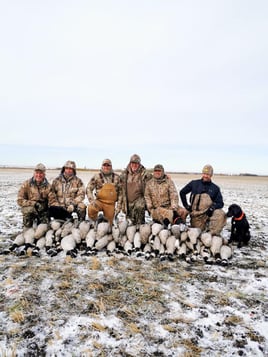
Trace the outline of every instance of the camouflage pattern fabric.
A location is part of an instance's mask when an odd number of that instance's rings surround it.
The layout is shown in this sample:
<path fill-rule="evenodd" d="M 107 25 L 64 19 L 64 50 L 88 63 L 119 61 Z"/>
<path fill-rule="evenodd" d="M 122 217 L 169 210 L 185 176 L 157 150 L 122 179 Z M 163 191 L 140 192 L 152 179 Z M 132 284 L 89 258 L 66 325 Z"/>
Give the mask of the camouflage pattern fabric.
<path fill-rule="evenodd" d="M 43 181 L 39 186 L 37 184 L 33 177 L 30 179 L 25 181 L 21 186 L 18 192 L 17 198 L 17 202 L 21 209 L 23 217 L 23 225 L 27 227 L 31 227 L 35 218 L 38 223 L 48 223 L 48 201 L 53 202 L 55 205 L 56 200 L 55 196 L 52 191 L 52 188 L 46 178 Z"/>
<path fill-rule="evenodd" d="M 57 202 L 56 206 L 60 206 L 65 208 L 69 212 L 73 211 L 77 212 L 81 220 L 85 218 L 86 212 L 86 206 L 84 202 L 85 196 L 85 187 L 81 179 L 75 175 L 71 176 L 72 177 L 67 178 L 61 173 L 57 178 L 53 180 L 52 185 L 52 191 L 56 194 Z M 49 202 L 50 205 L 55 205 L 51 202 Z"/>
<path fill-rule="evenodd" d="M 147 182 L 145 189 L 145 199 L 147 207 L 153 219 L 162 222 L 166 217 L 171 223 L 173 220 L 173 212 L 174 210 L 178 211 L 179 207 L 179 202 L 178 193 L 175 185 L 173 181 L 165 175 L 160 179 L 153 178 Z"/>
<path fill-rule="evenodd" d="M 123 200 L 122 201 L 122 209 L 131 220 L 135 224 L 140 224 L 144 222 L 145 216 L 146 204 L 144 196 L 146 182 L 147 182 L 152 178 L 152 174 L 147 171 L 143 165 L 141 165 L 136 172 L 132 172 L 130 165 L 129 163 L 127 167 L 121 175 L 122 185 Z"/>
<path fill-rule="evenodd" d="M 37 224 L 42 223 L 49 223 L 48 210 L 41 210 L 37 211 L 34 206 L 26 206 L 21 208 L 23 219 L 23 226 L 28 228 L 33 226 L 33 223 L 35 219 L 37 222 Z"/>
<path fill-rule="evenodd" d="M 133 224 L 141 224 L 145 223 L 145 215 L 146 205 L 144 197 L 140 197 L 135 200 L 135 201 L 128 204 L 128 208 L 127 213 L 128 211 L 127 217 L 131 220 Z"/>

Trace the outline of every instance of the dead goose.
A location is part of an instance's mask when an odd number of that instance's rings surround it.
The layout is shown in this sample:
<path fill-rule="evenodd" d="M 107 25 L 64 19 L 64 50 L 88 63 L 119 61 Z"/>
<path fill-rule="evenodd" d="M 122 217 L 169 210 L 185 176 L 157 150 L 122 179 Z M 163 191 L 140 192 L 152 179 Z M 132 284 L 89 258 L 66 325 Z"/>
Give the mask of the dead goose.
<path fill-rule="evenodd" d="M 46 244 L 46 239 L 45 237 L 41 237 L 36 243 L 36 247 L 38 250 L 43 249 L 45 248 Z"/>
<path fill-rule="evenodd" d="M 141 242 L 141 238 L 140 233 L 141 232 L 137 231 L 134 236 L 133 243 L 134 249 L 135 251 L 139 251 L 141 248 L 142 243 Z"/>
<path fill-rule="evenodd" d="M 160 261 L 161 261 L 165 260 L 167 256 L 166 252 L 166 248 L 165 247 L 161 242 L 160 240 L 160 246 L 158 255 L 160 259 Z"/>
<path fill-rule="evenodd" d="M 52 229 L 54 230 L 52 231 L 57 231 L 62 225 L 63 222 L 62 221 L 53 219 L 50 223 L 51 230 Z"/>
<path fill-rule="evenodd" d="M 183 231 L 185 232 L 181 232 L 180 239 L 181 242 L 185 242 L 188 238 L 188 234 L 187 231 Z"/>
<path fill-rule="evenodd" d="M 209 248 L 204 245 L 202 245 L 201 248 L 200 252 L 200 256 L 204 259 L 205 262 L 209 262 L 209 260 L 211 257 L 211 253 L 209 249 Z"/>
<path fill-rule="evenodd" d="M 180 238 L 181 234 L 181 232 L 180 225 L 175 224 L 173 226 L 172 224 L 170 231 L 171 229 L 172 236 L 173 234 L 176 238 Z"/>
<path fill-rule="evenodd" d="M 80 222 L 80 223 L 78 227 L 80 232 L 81 241 L 82 240 L 84 240 L 91 227 L 91 225 L 90 221 L 84 221 Z"/>
<path fill-rule="evenodd" d="M 182 242 L 177 250 L 177 253 L 180 258 L 184 259 L 186 256 L 187 251 L 187 247 L 185 242 Z"/>
<path fill-rule="evenodd" d="M 229 260 L 232 256 L 232 248 L 230 246 L 226 245 L 222 245 L 220 249 L 221 265 L 225 266 L 229 264 L 228 263 Z"/>
<path fill-rule="evenodd" d="M 189 239 L 193 245 L 195 245 L 197 241 L 197 239 L 200 235 L 201 233 L 201 229 L 199 228 L 194 228 L 192 227 L 187 230 L 187 234 L 189 238 Z"/>
<path fill-rule="evenodd" d="M 212 236 L 210 232 L 203 232 L 201 235 L 200 239 L 204 246 L 209 247 L 207 248 L 211 247 L 212 241 Z"/>
<path fill-rule="evenodd" d="M 53 229 L 51 229 L 47 231 L 45 237 L 45 246 L 49 248 L 53 246 L 54 242 L 54 238 L 55 238 Z"/>
<path fill-rule="evenodd" d="M 126 242 L 128 239 L 126 235 L 121 236 L 119 239 L 119 243 L 118 241 L 117 246 L 119 250 L 124 248 L 124 246 Z"/>
<path fill-rule="evenodd" d="M 159 223 L 153 223 L 151 227 L 151 230 L 153 238 L 157 235 L 158 235 L 161 230 L 163 229 L 163 225 Z"/>
<path fill-rule="evenodd" d="M 25 244 L 33 245 L 34 244 L 35 236 L 35 232 L 34 228 L 30 228 L 26 230 L 23 233 L 24 238 L 25 240 Z"/>
<path fill-rule="evenodd" d="M 95 249 L 98 251 L 102 250 L 103 248 L 107 246 L 110 240 L 111 240 L 108 234 L 107 234 L 103 236 L 96 241 L 95 245 Z"/>
<path fill-rule="evenodd" d="M 48 224 L 46 223 L 40 223 L 37 227 L 35 231 L 34 238 L 37 240 L 42 237 L 45 236 L 46 233 L 48 229 Z"/>
<path fill-rule="evenodd" d="M 152 248 L 155 254 L 158 255 L 160 251 L 161 243 L 160 239 L 158 235 L 157 234 L 154 238 L 154 240 L 152 242 Z"/>
<path fill-rule="evenodd" d="M 67 254 L 65 255 L 69 255 L 73 258 L 76 258 L 77 256 L 76 242 L 72 234 L 70 234 L 65 236 L 64 236 L 61 241 L 61 246 L 62 250 Z"/>
<path fill-rule="evenodd" d="M 25 239 L 23 233 L 19 233 L 15 238 L 11 246 L 11 247 L 8 248 L 1 251 L 1 255 L 2 254 L 6 255 L 14 251 L 16 252 L 17 248 L 23 246 L 25 242 Z"/>
<path fill-rule="evenodd" d="M 147 245 L 146 243 L 143 250 L 144 256 L 145 254 L 145 259 L 148 260 L 151 258 L 152 251 L 151 246 L 148 242 Z"/>
<path fill-rule="evenodd" d="M 135 234 L 137 229 L 136 225 L 129 225 L 126 230 L 126 235 L 129 241 L 129 242 L 133 243 Z"/>
<path fill-rule="evenodd" d="M 123 236 L 126 232 L 126 230 L 129 224 L 128 220 L 125 219 L 119 222 L 118 223 L 118 227 L 120 234 L 120 236 Z"/>
<path fill-rule="evenodd" d="M 151 234 L 151 225 L 149 224 L 142 224 L 141 226 L 140 224 L 139 233 L 140 231 L 141 242 L 142 244 L 146 244 L 148 241 L 149 237 Z"/>
<path fill-rule="evenodd" d="M 113 225 L 112 228 L 112 235 L 115 241 L 116 242 L 118 243 L 119 242 L 120 232 L 118 225 Z"/>
<path fill-rule="evenodd" d="M 129 255 L 130 255 L 133 249 L 133 244 L 128 240 L 127 240 L 124 245 L 124 250 L 128 256 Z"/>
<path fill-rule="evenodd" d="M 176 248 L 176 240 L 177 240 L 175 236 L 173 235 L 172 235 L 168 237 L 166 241 L 166 252 L 169 260 L 174 260 L 174 255 Z"/>
<path fill-rule="evenodd" d="M 111 254 L 115 251 L 116 247 L 116 244 L 114 240 L 111 240 L 108 244 L 106 249 L 107 253 L 108 256 L 113 255 Z"/>
<path fill-rule="evenodd" d="M 111 231 L 111 227 L 109 222 L 102 222 L 98 223 L 97 227 L 96 236 L 97 240 L 101 238 L 107 234 Z"/>
<path fill-rule="evenodd" d="M 97 249 L 93 248 L 95 244 L 96 240 L 96 232 L 94 228 L 91 228 L 87 234 L 85 239 L 86 241 L 86 251 L 81 255 L 91 255 L 96 254 L 96 250 Z"/>
<path fill-rule="evenodd" d="M 165 245 L 167 240 L 170 235 L 170 231 L 167 229 L 162 229 L 158 234 L 160 240 L 163 245 Z"/>
<path fill-rule="evenodd" d="M 212 254 L 215 259 L 219 259 L 220 257 L 220 251 L 223 241 L 222 237 L 218 236 L 213 236 L 212 239 L 212 243 L 210 249 L 210 250 Z"/>
<path fill-rule="evenodd" d="M 62 238 L 70 234 L 72 229 L 74 226 L 72 222 L 71 221 L 67 221 L 62 225 L 61 230 L 61 236 Z"/>

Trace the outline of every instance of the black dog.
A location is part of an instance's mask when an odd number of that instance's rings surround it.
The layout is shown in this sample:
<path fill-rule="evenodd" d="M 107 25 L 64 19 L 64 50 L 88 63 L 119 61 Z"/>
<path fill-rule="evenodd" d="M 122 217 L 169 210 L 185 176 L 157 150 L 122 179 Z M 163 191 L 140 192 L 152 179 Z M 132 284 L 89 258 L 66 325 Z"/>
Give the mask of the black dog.
<path fill-rule="evenodd" d="M 230 244 L 233 240 L 238 242 L 237 247 L 241 248 L 243 244 L 247 245 L 250 239 L 250 229 L 249 231 L 250 226 L 247 219 L 245 214 L 242 210 L 240 206 L 236 204 L 233 204 L 228 207 L 227 217 L 232 217 L 231 235 L 229 241 Z"/>

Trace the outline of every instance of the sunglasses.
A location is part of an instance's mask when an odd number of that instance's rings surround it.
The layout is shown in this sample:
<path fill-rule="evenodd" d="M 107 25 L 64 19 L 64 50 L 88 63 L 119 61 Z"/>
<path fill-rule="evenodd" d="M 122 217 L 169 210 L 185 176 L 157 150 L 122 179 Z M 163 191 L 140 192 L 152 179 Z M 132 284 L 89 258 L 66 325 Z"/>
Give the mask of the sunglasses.
<path fill-rule="evenodd" d="M 108 167 L 112 166 L 109 164 L 103 164 L 103 166 Z"/>
<path fill-rule="evenodd" d="M 155 169 L 157 170 L 154 170 L 154 172 L 161 172 L 163 171 L 159 169 Z"/>

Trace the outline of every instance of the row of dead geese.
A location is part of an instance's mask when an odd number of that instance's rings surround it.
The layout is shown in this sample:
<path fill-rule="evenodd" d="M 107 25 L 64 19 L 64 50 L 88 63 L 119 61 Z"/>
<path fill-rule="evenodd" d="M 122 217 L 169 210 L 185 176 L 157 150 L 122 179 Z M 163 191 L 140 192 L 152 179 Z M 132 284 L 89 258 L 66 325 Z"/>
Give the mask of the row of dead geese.
<path fill-rule="evenodd" d="M 88 220 L 80 222 L 71 220 L 67 221 L 53 220 L 48 224 L 42 223 L 27 229 L 17 235 L 10 248 L 1 253 L 6 254 L 13 252 L 18 255 L 22 255 L 26 254 L 40 256 L 40 251 L 45 250 L 49 256 L 54 256 L 63 251 L 75 259 L 80 249 L 82 255 L 88 256 L 97 254 L 100 251 L 106 250 L 108 255 L 117 254 L 121 254 L 143 256 L 147 259 L 158 257 L 162 260 L 168 259 L 172 261 L 177 257 L 184 259 L 189 262 L 199 260 L 203 260 L 208 263 L 215 262 L 226 266 L 232 256 L 233 250 L 224 238 L 219 236 L 213 236 L 208 232 L 203 232 L 198 228 L 192 228 L 182 224 L 178 225 L 173 225 L 166 229 L 161 223 L 147 223 L 136 226 L 126 219 L 116 222 L 111 226 L 107 221 L 101 221 L 95 222 Z"/>

